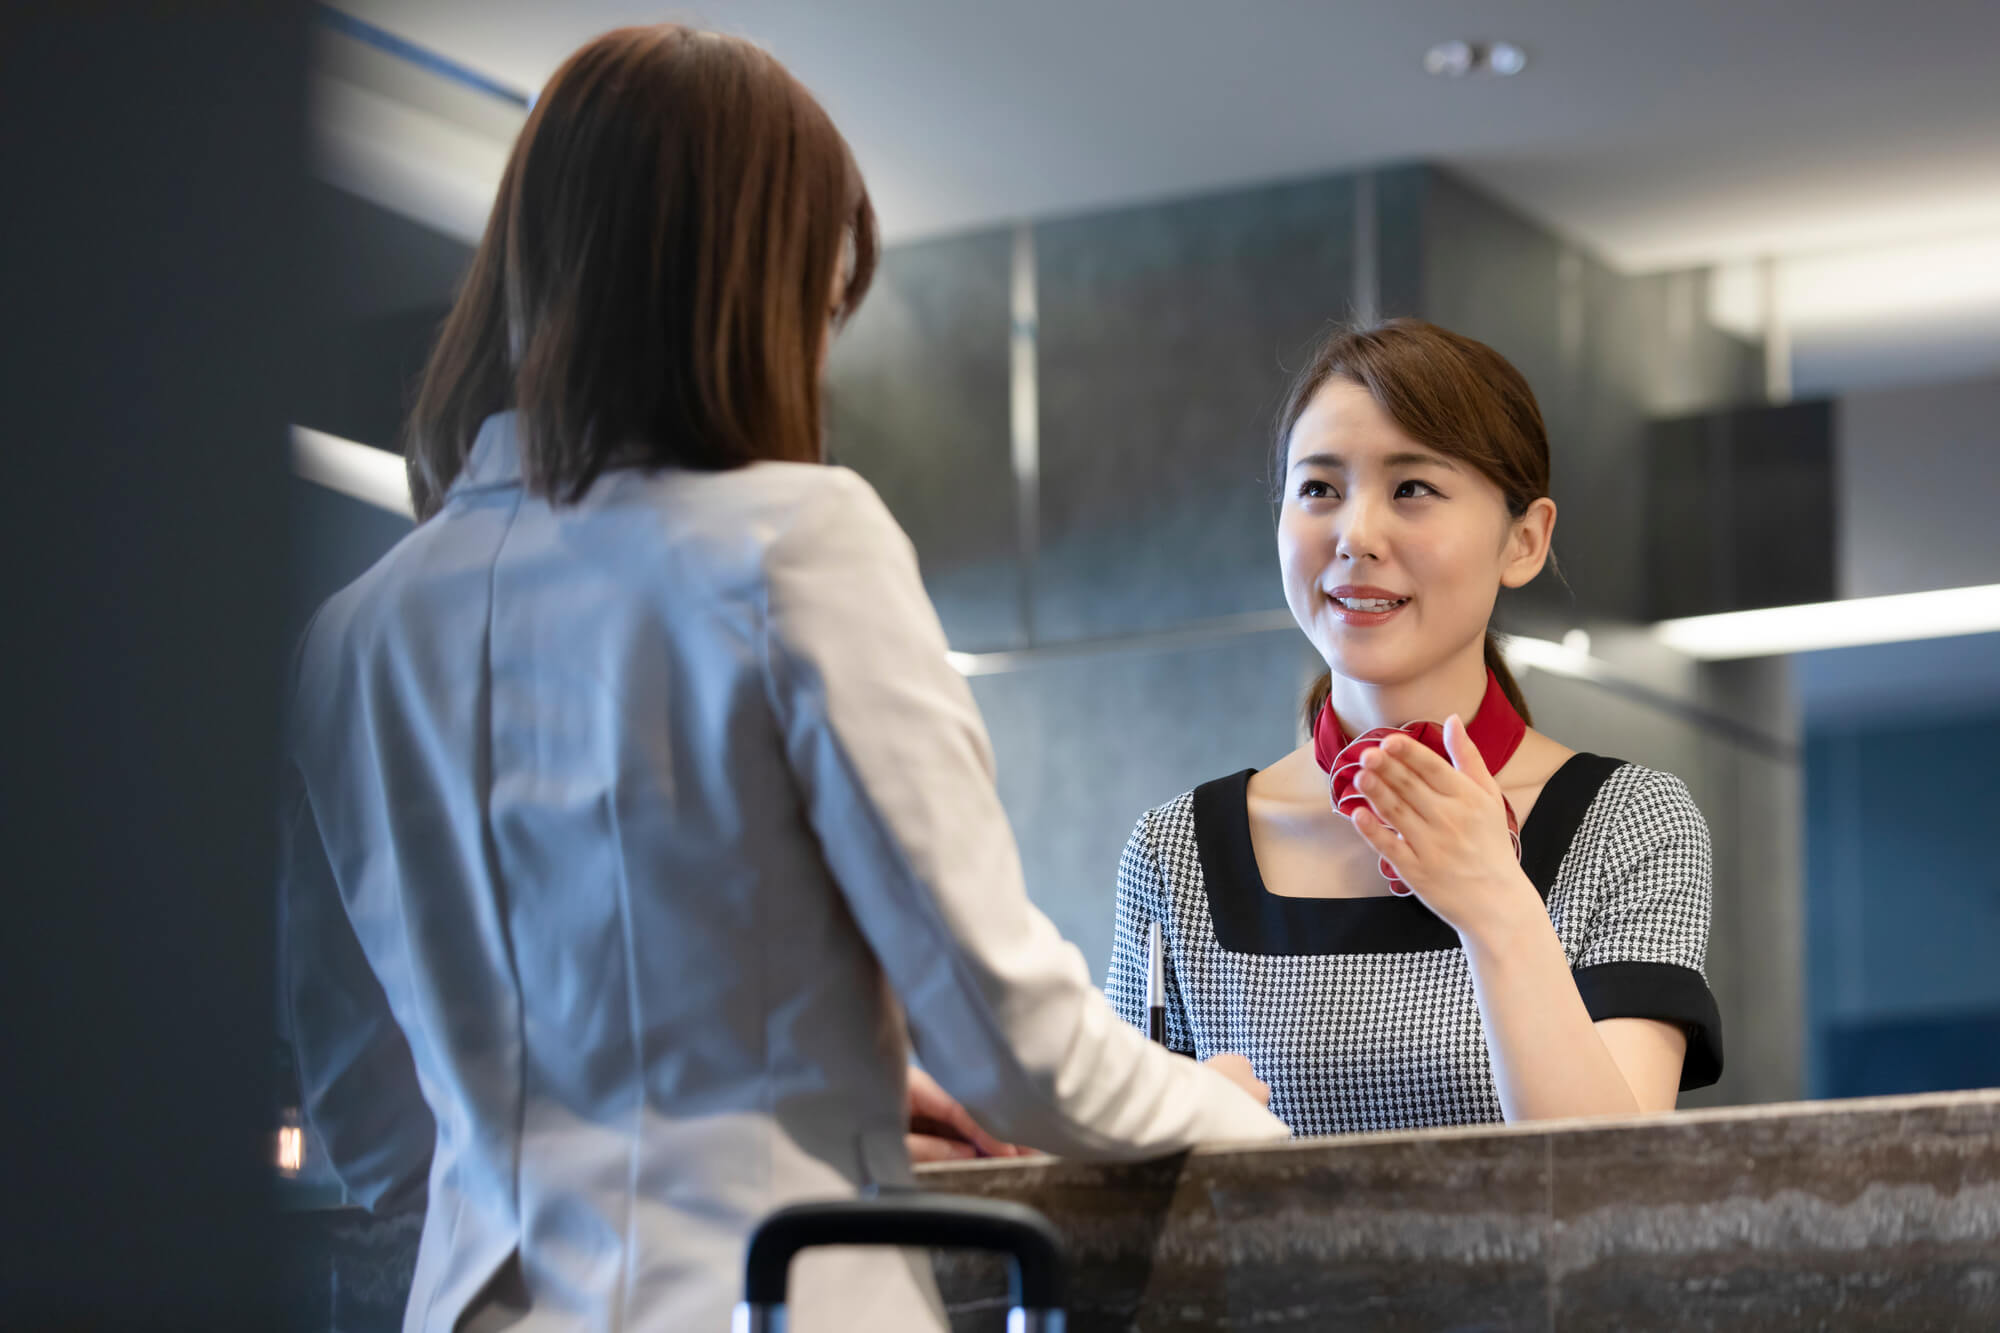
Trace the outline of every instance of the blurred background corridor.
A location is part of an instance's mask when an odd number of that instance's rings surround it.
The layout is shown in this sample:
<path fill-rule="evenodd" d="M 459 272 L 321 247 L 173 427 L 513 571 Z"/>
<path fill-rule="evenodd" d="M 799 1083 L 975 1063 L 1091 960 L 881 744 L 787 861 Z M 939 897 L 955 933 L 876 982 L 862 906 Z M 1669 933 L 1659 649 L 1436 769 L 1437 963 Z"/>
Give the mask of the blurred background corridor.
<path fill-rule="evenodd" d="M 1977 814 L 2000 790 L 1986 761 L 2000 728 L 2000 134 L 1991 61 L 2000 15 L 1983 3 L 1647 6 L 1017 3 L 994 6 L 746 0 L 673 15 L 753 37 L 795 69 L 852 139 L 890 243 L 874 292 L 832 353 L 833 454 L 875 484 L 916 543 L 927 583 L 995 738 L 1001 782 L 1037 899 L 1100 970 L 1109 953 L 1114 873 L 1132 816 L 1215 774 L 1266 762 L 1293 744 L 1296 695 L 1317 660 L 1285 609 L 1273 555 L 1267 443 L 1279 395 L 1307 346 L 1334 321 L 1416 314 L 1491 343 L 1529 376 L 1551 428 L 1561 570 L 1501 604 L 1538 724 L 1578 745 L 1686 775 L 1715 832 L 1718 872 L 1711 980 L 1731 1028 L 1725 1081 L 1689 1101 L 1744 1102 L 2000 1084 L 2000 876 Z M 319 10 L 312 71 L 313 266 L 326 319 L 299 425 L 378 450 L 372 457 L 308 435 L 297 492 L 299 618 L 407 530 L 395 444 L 412 383 L 481 228 L 510 139 L 556 61 L 596 30 L 662 16 L 635 4 L 381 0 Z"/>

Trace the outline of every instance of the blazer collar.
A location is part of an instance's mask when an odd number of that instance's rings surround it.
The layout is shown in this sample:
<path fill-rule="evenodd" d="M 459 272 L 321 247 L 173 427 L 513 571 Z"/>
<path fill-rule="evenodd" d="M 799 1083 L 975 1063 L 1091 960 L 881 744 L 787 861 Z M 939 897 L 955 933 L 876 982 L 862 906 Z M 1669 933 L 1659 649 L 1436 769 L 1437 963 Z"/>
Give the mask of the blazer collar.
<path fill-rule="evenodd" d="M 479 429 L 464 467 L 450 488 L 451 495 L 470 490 L 516 485 L 521 479 L 518 412 L 508 410 L 488 416 Z"/>
<path fill-rule="evenodd" d="M 522 419 L 517 411 L 510 409 L 489 416 L 482 423 L 463 467 L 447 492 L 447 496 L 468 492 L 497 489 L 520 485 L 523 477 L 520 440 Z M 606 471 L 628 468 L 649 468 L 655 466 L 646 448 L 638 444 L 630 444 L 611 453 L 604 465 Z"/>

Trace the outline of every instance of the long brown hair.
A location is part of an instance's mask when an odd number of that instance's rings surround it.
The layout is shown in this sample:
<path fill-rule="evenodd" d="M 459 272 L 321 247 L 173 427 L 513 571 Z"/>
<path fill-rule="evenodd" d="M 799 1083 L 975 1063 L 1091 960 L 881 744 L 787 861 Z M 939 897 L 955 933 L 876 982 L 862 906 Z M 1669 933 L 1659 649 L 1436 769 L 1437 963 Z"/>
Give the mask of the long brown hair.
<path fill-rule="evenodd" d="M 521 413 L 523 478 L 532 491 L 561 503 L 577 500 L 612 460 L 720 471 L 759 459 L 821 461 L 820 364 L 829 317 L 844 321 L 866 292 L 878 251 L 874 214 L 848 146 L 821 107 L 775 58 L 747 41 L 666 24 L 609 31 L 573 53 L 543 90 L 512 150 L 483 239 L 430 358 L 406 433 L 407 470 L 416 513 L 426 519 L 440 507 L 485 416 L 512 407 Z"/>
<path fill-rule="evenodd" d="M 1336 376 L 1361 386 L 1409 439 L 1475 469 L 1500 487 L 1511 517 L 1522 518 L 1533 501 L 1549 495 L 1550 457 L 1545 424 L 1530 385 L 1506 359 L 1485 344 L 1416 318 L 1396 318 L 1369 327 L 1338 329 L 1319 346 L 1292 385 L 1276 422 L 1274 482 L 1281 493 L 1291 432 L 1319 390 Z M 1489 627 L 1484 640 L 1484 660 L 1523 719 L 1533 722 L 1525 698 L 1503 659 L 1494 633 Z M 1321 673 L 1309 690 L 1303 710 L 1309 728 L 1330 694 L 1331 673 Z"/>

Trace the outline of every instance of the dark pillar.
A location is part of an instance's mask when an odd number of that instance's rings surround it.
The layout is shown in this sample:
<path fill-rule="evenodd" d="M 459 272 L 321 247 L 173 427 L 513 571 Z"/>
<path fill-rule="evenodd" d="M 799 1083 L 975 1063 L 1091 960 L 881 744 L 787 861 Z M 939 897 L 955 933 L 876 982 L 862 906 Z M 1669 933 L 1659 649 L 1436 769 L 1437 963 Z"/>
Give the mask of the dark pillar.
<path fill-rule="evenodd" d="M 0 311 L 7 345 L 0 359 L 0 529 L 6 540 L 5 746 L 0 746 L 5 1020 L 0 1327 L 271 1328 L 270 1256 L 273 788 L 284 667 L 286 434 L 298 309 L 292 251 L 299 224 L 308 9 L 270 0 L 184 5 L 29 0 L 0 18 Z"/>

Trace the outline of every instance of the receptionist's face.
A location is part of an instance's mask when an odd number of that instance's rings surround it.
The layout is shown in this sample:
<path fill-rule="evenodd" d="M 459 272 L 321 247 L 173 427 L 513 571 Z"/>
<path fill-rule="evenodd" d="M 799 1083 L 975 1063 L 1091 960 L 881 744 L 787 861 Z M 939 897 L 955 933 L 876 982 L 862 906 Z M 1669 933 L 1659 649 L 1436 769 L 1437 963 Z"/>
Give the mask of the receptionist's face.
<path fill-rule="evenodd" d="M 1361 385 L 1336 377 L 1320 389 L 1296 423 L 1289 439 L 1277 543 L 1288 606 L 1333 672 L 1369 684 L 1392 685 L 1418 677 L 1482 638 L 1510 563 L 1513 525 L 1501 489 L 1479 472 L 1409 439 Z"/>

